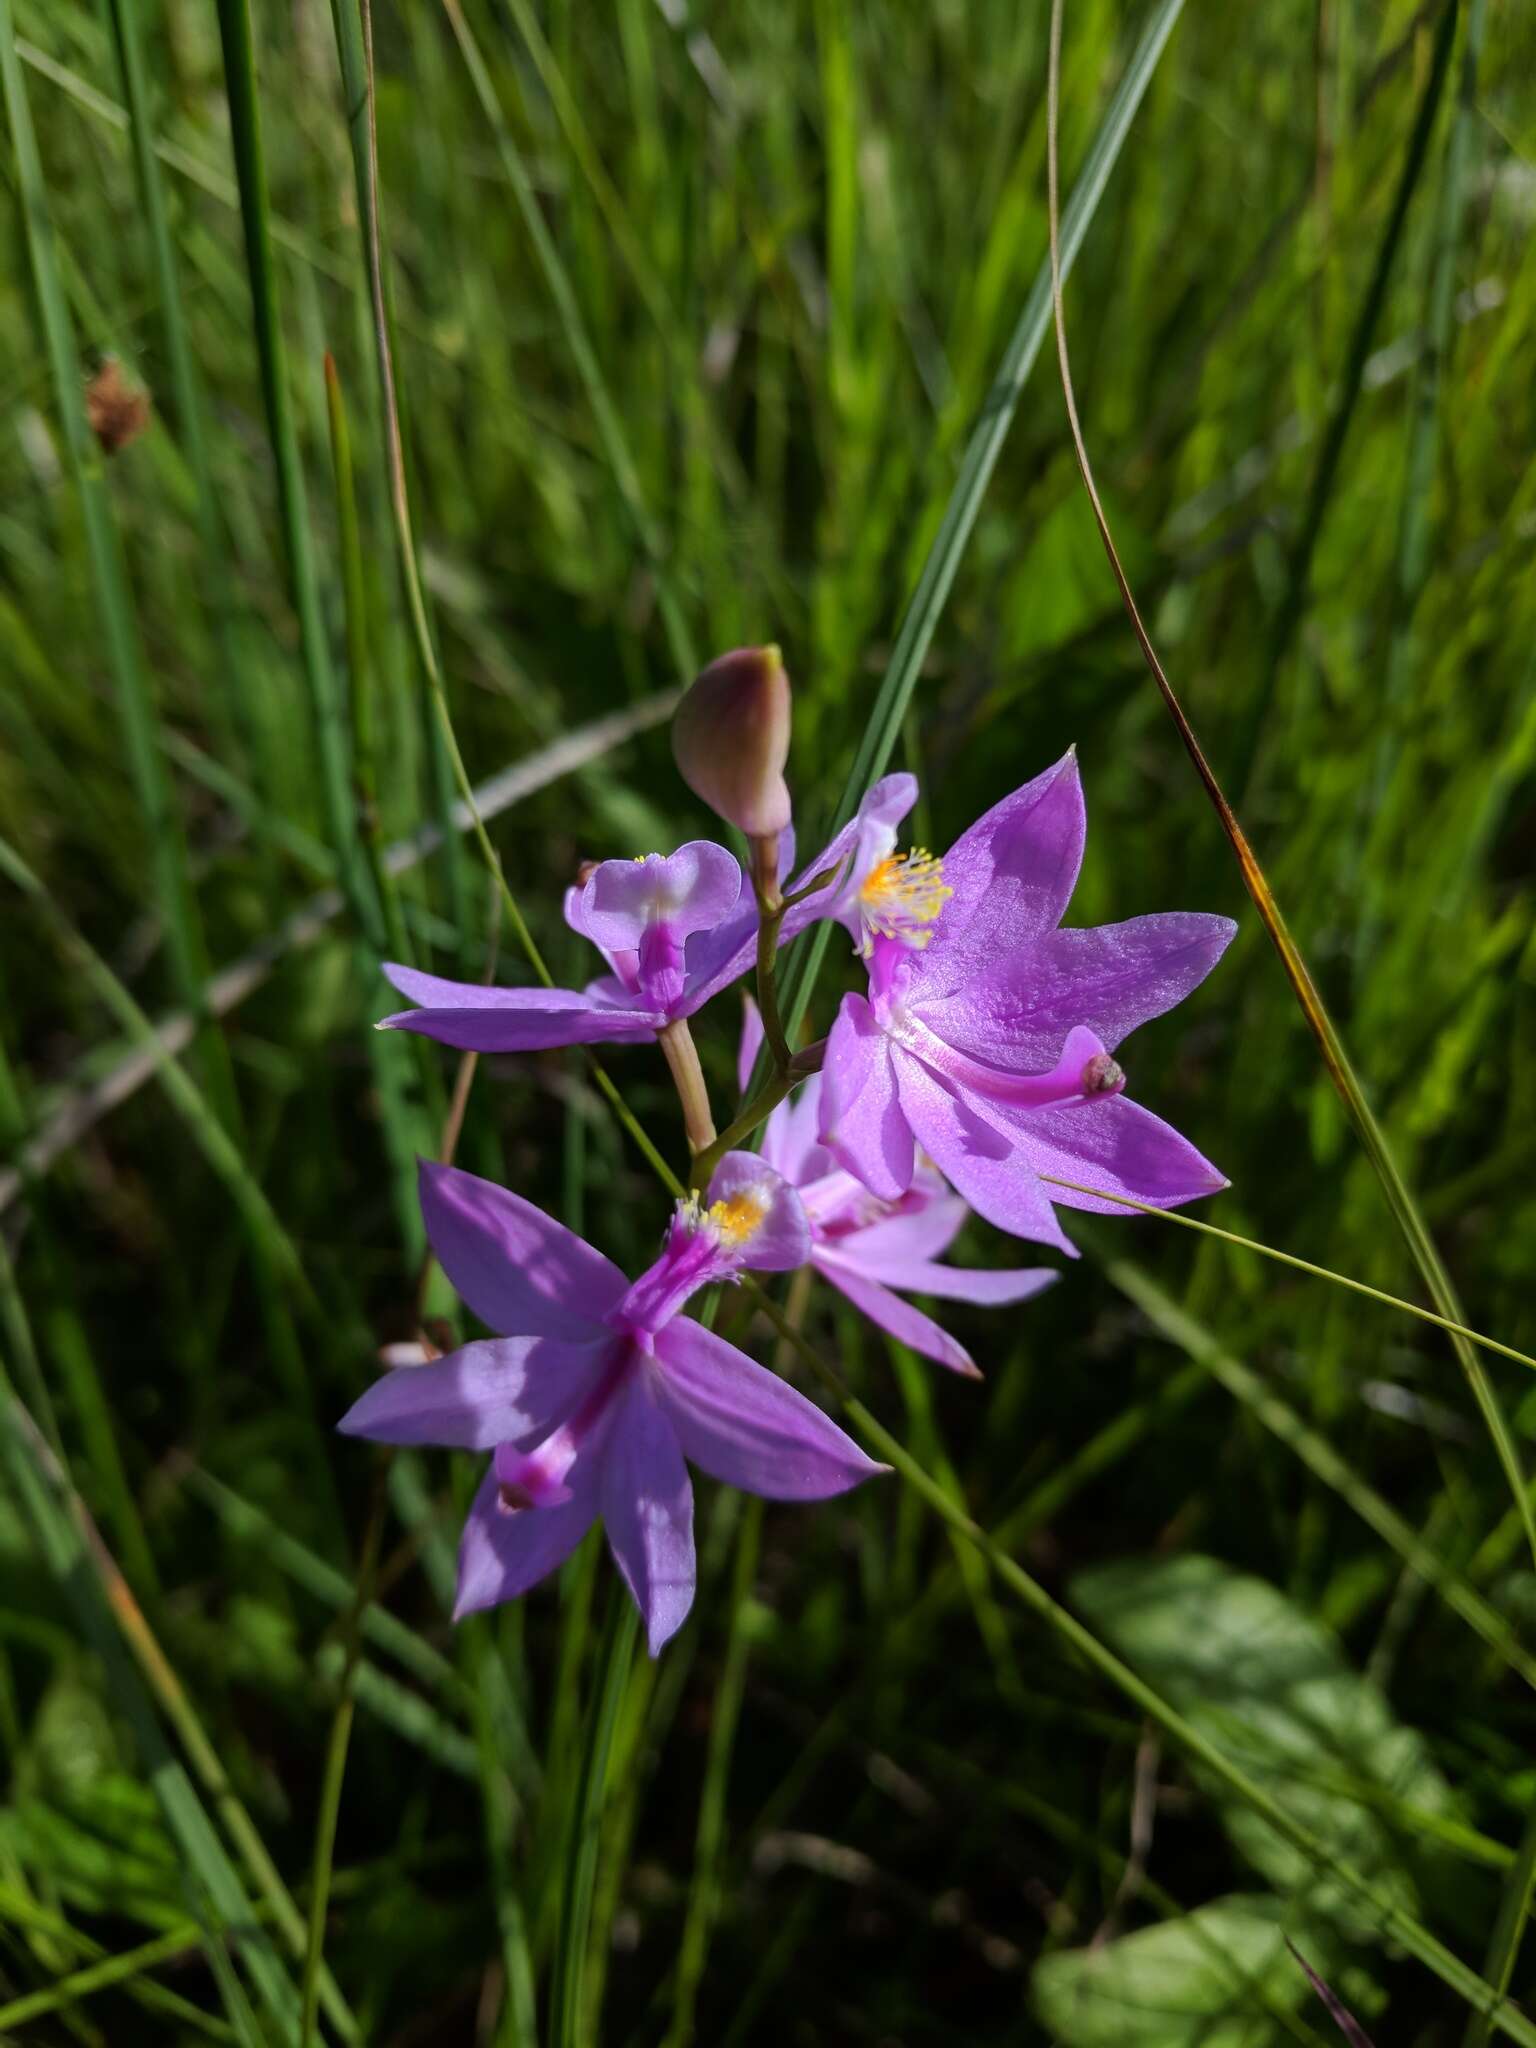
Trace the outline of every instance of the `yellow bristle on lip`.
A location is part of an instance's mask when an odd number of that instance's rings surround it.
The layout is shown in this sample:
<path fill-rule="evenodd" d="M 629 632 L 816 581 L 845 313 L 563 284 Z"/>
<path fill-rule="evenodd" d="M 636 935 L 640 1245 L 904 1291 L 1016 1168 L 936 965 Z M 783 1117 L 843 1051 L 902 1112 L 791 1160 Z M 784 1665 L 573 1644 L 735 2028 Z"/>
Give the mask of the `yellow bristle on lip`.
<path fill-rule="evenodd" d="M 767 1202 L 763 1195 L 753 1190 L 746 1190 L 710 1205 L 706 1219 L 722 1245 L 734 1248 L 749 1240 L 760 1226 L 767 1212 Z"/>
<path fill-rule="evenodd" d="M 954 891 L 943 881 L 943 861 L 924 848 L 913 848 L 906 855 L 889 855 L 871 870 L 858 893 L 863 922 L 871 934 L 897 938 L 918 949 L 926 945 L 931 934 L 928 930 Z"/>

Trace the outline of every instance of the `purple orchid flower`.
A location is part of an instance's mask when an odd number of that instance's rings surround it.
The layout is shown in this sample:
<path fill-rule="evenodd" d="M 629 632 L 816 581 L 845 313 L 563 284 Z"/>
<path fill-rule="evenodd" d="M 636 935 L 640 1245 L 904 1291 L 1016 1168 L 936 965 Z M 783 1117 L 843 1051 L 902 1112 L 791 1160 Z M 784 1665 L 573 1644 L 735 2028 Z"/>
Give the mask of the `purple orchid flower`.
<path fill-rule="evenodd" d="M 509 1053 L 599 1042 L 639 1043 L 653 1038 L 671 1022 L 689 1016 L 747 968 L 756 942 L 757 908 L 738 861 L 725 849 L 707 841 L 691 841 L 666 858 L 655 853 L 636 860 L 613 859 L 597 864 L 580 887 L 567 891 L 566 921 L 602 951 L 609 970 L 580 990 L 464 984 L 395 964 L 385 964 L 388 980 L 420 1008 L 383 1019 L 383 1026 L 416 1031 L 457 1048 Z"/>
<path fill-rule="evenodd" d="M 916 802 L 918 785 L 913 775 L 899 772 L 882 778 L 867 791 L 854 817 L 786 887 L 792 898 L 814 878 L 829 874 L 832 879 L 823 887 L 788 908 L 780 930 L 781 945 L 814 922 L 824 918 L 843 924 L 867 959 L 877 938 L 887 937 L 920 951 L 928 943 L 932 926 L 952 892 L 943 880 L 942 863 L 922 847 L 898 855 L 896 828 Z"/>
<path fill-rule="evenodd" d="M 1114 1049 L 1137 1025 L 1170 1009 L 1206 977 L 1236 930 L 1230 919 L 1197 913 L 1166 913 L 1090 929 L 1059 929 L 1080 867 L 1086 819 L 1075 754 L 1070 754 L 997 805 L 965 833 L 938 867 L 945 898 L 914 934 L 875 925 L 869 942 L 869 994 L 845 996 L 826 1046 L 818 1137 L 836 1161 L 882 1200 L 894 1202 L 912 1187 L 919 1145 L 973 1209 L 1000 1228 L 1077 1255 L 1056 1219 L 1052 1203 L 1123 1215 L 1114 1202 L 1043 1184 L 1045 1173 L 1165 1208 L 1218 1191 L 1227 1181 L 1195 1148 L 1156 1116 L 1127 1099 Z"/>
<path fill-rule="evenodd" d="M 469 1343 L 433 1364 L 395 1368 L 367 1390 L 338 1425 L 346 1433 L 391 1443 L 434 1444 L 494 1452 L 493 1464 L 471 1508 L 461 1543 L 456 1617 L 517 1597 L 560 1565 L 600 1516 L 615 1560 L 641 1612 L 653 1656 L 687 1617 L 695 1587 L 691 1489 L 685 1458 L 720 1480 L 775 1500 L 813 1500 L 838 1495 L 883 1469 L 804 1396 L 679 1310 L 694 1290 L 748 1267 L 788 1271 L 808 1256 L 809 1235 L 800 1199 L 760 1157 L 728 1154 L 710 1184 L 708 1206 L 679 1204 L 660 1257 L 633 1285 L 607 1258 L 520 1197 L 460 1170 L 421 1163 L 421 1198 L 428 1235 L 450 1281 L 475 1313 L 502 1336 Z"/>
<path fill-rule="evenodd" d="M 813 1075 L 769 1116 L 761 1137 L 761 1157 L 799 1193 L 809 1227 L 809 1263 L 873 1322 L 914 1351 L 971 1378 L 981 1376 L 968 1351 L 939 1324 L 891 1291 L 897 1289 L 953 1300 L 1002 1306 L 1029 1299 L 1060 1277 L 1052 1269 L 974 1270 L 939 1264 L 970 1213 L 929 1160 L 918 1159 L 910 1187 L 893 1202 L 881 1200 L 839 1165 L 817 1138 L 822 1077 Z M 739 1050 L 738 1077 L 745 1094 L 762 1037 L 761 1016 L 749 1001 Z"/>

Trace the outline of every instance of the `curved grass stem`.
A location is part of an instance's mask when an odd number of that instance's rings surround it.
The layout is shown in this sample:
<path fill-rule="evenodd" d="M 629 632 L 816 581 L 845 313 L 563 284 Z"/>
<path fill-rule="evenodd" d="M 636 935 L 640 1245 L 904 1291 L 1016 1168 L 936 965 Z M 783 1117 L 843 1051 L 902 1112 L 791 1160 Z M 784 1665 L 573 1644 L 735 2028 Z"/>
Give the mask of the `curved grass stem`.
<path fill-rule="evenodd" d="M 1282 914 L 1265 875 L 1174 690 L 1143 621 L 1115 543 L 1097 486 L 1078 414 L 1067 342 L 1063 297 L 1062 226 L 1059 204 L 1058 137 L 1063 0 L 1052 0 L 1047 105 L 1047 160 L 1052 302 L 1062 389 L 1078 466 L 1113 576 L 1142 655 L 1227 837 L 1249 893 L 1271 939 L 1328 1072 L 1445 1324 L 1509 1485 L 1533 1560 L 1536 1556 L 1536 1515 L 1515 1441 L 1468 1335 L 1456 1291 L 1384 1130 L 1371 1107 L 1340 1034 Z"/>

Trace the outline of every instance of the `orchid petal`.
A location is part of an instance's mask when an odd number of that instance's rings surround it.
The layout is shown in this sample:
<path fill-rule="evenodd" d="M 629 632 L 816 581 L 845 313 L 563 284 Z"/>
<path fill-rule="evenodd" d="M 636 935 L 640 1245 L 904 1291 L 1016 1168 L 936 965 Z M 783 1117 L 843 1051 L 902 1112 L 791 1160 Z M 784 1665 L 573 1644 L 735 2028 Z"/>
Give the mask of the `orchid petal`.
<path fill-rule="evenodd" d="M 474 1341 L 432 1363 L 397 1367 L 381 1376 L 356 1401 L 337 1425 L 342 1433 L 393 1444 L 425 1444 L 484 1450 L 509 1442 L 522 1450 L 541 1440 L 571 1417 L 598 1382 L 616 1340 L 609 1333 L 579 1345 L 537 1335 Z"/>
<path fill-rule="evenodd" d="M 1057 1222 L 1048 1194 L 1019 1150 L 1016 1133 L 991 1121 L 987 1112 L 996 1105 L 983 1105 L 963 1090 L 950 1090 L 910 1055 L 897 1051 L 895 1059 L 902 1105 L 917 1139 L 966 1202 L 987 1221 L 1012 1234 L 1042 1242 L 1075 1257 L 1077 1253 Z"/>
<path fill-rule="evenodd" d="M 771 1271 L 791 1271 L 803 1265 L 811 1254 L 811 1231 L 799 1193 L 759 1154 L 735 1150 L 723 1156 L 710 1181 L 706 1196 L 711 1221 L 720 1220 L 722 1247 L 744 1268 Z"/>
<path fill-rule="evenodd" d="M 896 828 L 917 801 L 918 783 L 910 773 L 900 772 L 880 778 L 866 793 L 855 816 L 795 878 L 787 893 L 793 895 L 818 876 L 834 871 L 828 883 L 785 913 L 779 938 L 782 945 L 819 919 L 846 916 L 850 902 L 872 867 L 889 853 L 896 843 Z"/>
<path fill-rule="evenodd" d="M 1224 952 L 1237 927 L 1230 919 L 1199 913 L 1168 913 L 1140 917 L 1115 925 L 1049 932 L 1000 973 L 980 975 L 945 998 L 923 1002 L 922 1019 L 943 1039 L 966 1053 L 1027 1071 L 1048 1067 L 1066 1032 L 1078 1024 L 1090 1027 L 1111 1050 L 1142 1023 L 1171 1009 L 1203 981 Z"/>
<path fill-rule="evenodd" d="M 946 1190 L 941 1194 L 930 1196 L 911 1208 L 902 1207 L 838 1238 L 835 1249 L 865 1265 L 899 1265 L 902 1261 L 935 1259 L 950 1247 L 969 1214 L 967 1203 Z M 911 1201 L 920 1183 L 918 1175 L 906 1200 Z"/>
<path fill-rule="evenodd" d="M 569 1476 L 571 1500 L 555 1507 L 508 1511 L 500 1505 L 498 1484 L 493 1469 L 482 1483 L 465 1523 L 460 1546 L 455 1619 L 517 1597 L 559 1567 L 578 1545 L 597 1515 L 598 1459 L 589 1455 L 572 1466 Z"/>
<path fill-rule="evenodd" d="M 1003 1106 L 998 1114 L 1015 1137 L 1021 1166 L 1160 1207 L 1173 1207 L 1217 1193 L 1230 1183 L 1187 1139 L 1153 1113 L 1122 1095 L 1012 1116 Z M 1123 1217 L 1131 1213 L 1121 1204 L 1050 1185 L 1044 1191 L 1053 1203 Z"/>
<path fill-rule="evenodd" d="M 647 1377 L 637 1376 L 616 1405 L 602 1466 L 601 1508 L 609 1546 L 645 1622 L 649 1652 L 654 1657 L 687 1617 L 695 1592 L 692 1489 L 678 1440 L 668 1416 L 660 1410 Z"/>
<path fill-rule="evenodd" d="M 748 995 L 743 1002 L 743 1019 L 737 1054 L 737 1081 L 739 1094 L 744 1098 L 749 1090 L 758 1055 L 764 1042 L 765 1033 L 760 1011 L 754 999 Z"/>
<path fill-rule="evenodd" d="M 419 1174 L 421 1202 L 427 1235 L 452 1286 L 488 1327 L 508 1335 L 546 1335 L 572 1342 L 591 1341 L 604 1316 L 625 1291 L 628 1281 L 612 1262 L 533 1205 L 502 1188 L 459 1169 L 421 1161 Z"/>
<path fill-rule="evenodd" d="M 584 991 L 524 987 L 510 988 L 458 982 L 388 963 L 383 970 L 394 987 L 423 1007 L 382 1018 L 380 1027 L 411 1031 L 460 1049 L 497 1053 L 542 1050 L 566 1045 L 605 1042 L 638 1043 L 652 1037 L 663 1019 L 636 1005 L 616 981 L 618 1002 L 597 984 Z"/>
<path fill-rule="evenodd" d="M 663 1369 L 657 1378 L 657 1397 L 664 1403 L 686 1457 L 703 1471 L 726 1484 L 775 1500 L 817 1500 L 839 1494 L 886 1469 L 868 1458 L 837 1425 L 801 1393 L 690 1318 L 680 1317 L 658 1336 L 655 1347 Z"/>
<path fill-rule="evenodd" d="M 980 1371 L 966 1349 L 930 1317 L 849 1262 L 820 1248 L 814 1261 L 817 1270 L 849 1299 L 870 1321 L 910 1349 L 966 1377 L 981 1378 Z"/>
<path fill-rule="evenodd" d="M 711 930 L 730 915 L 742 894 L 743 874 L 739 862 L 726 849 L 706 840 L 691 841 L 669 856 L 650 854 L 638 860 L 612 859 L 599 864 L 587 880 L 571 921 L 590 940 L 609 953 L 638 950 L 646 933 L 658 924 L 667 927 L 680 943 L 693 933 Z"/>
<path fill-rule="evenodd" d="M 1057 927 L 1069 902 L 1081 863 L 1087 821 L 1074 751 L 1003 800 L 967 830 L 943 859 L 943 877 L 952 894 L 933 926 L 930 944 L 918 957 L 922 983 L 937 992 L 969 973 L 979 951 L 990 961 L 1002 960 Z"/>
<path fill-rule="evenodd" d="M 865 1278 L 891 1288 L 932 1297 L 991 1306 L 1016 1303 L 1041 1293 L 1061 1276 L 1053 1269 L 982 1269 L 957 1267 L 924 1260 L 882 1262 L 865 1257 L 863 1243 L 857 1239 L 834 1247 L 839 1261 Z"/>
<path fill-rule="evenodd" d="M 845 995 L 829 1037 L 822 1072 L 820 1139 L 837 1161 L 882 1200 L 896 1200 L 911 1183 L 916 1161 L 912 1133 L 898 1096 L 890 1042 L 865 997 Z"/>

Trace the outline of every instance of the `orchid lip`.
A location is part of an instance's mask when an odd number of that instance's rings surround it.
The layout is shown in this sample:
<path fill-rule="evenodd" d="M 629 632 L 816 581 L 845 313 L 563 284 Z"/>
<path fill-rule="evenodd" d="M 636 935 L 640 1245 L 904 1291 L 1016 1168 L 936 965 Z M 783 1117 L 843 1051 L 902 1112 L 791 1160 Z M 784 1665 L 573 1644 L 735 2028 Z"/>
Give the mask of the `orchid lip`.
<path fill-rule="evenodd" d="M 1100 1098 L 1121 1092 L 1125 1086 L 1125 1073 L 1091 1030 L 1079 1026 L 1069 1033 L 1057 1066 L 1044 1074 L 1016 1075 L 988 1065 L 958 1051 L 905 1008 L 892 1009 L 887 1027 L 893 1040 L 936 1073 L 990 1100 L 1022 1108 L 1038 1108 Z"/>

